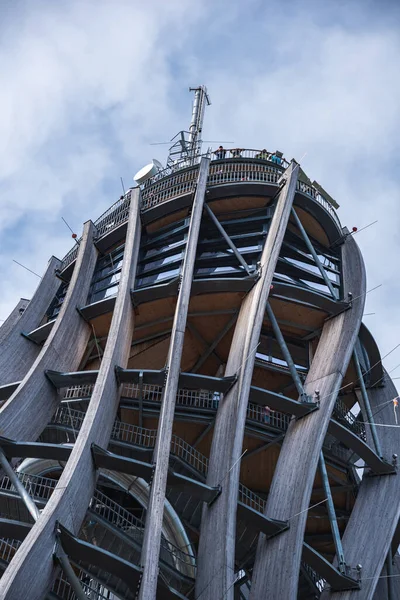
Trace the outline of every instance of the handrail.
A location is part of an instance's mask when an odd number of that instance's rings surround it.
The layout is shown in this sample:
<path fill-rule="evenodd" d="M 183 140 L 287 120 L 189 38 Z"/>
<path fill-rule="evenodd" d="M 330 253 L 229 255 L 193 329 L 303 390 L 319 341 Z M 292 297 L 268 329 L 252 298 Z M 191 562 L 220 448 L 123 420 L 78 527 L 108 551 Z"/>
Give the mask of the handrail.
<path fill-rule="evenodd" d="M 0 538 L 0 559 L 7 563 L 9 563 L 18 549 L 22 542 L 20 540 L 16 540 L 9 538 Z"/>
<path fill-rule="evenodd" d="M 220 393 L 210 391 L 179 388 L 176 404 L 202 410 L 217 410 L 220 398 Z M 266 412 L 263 406 L 249 402 L 247 409 L 247 418 L 260 424 L 275 427 L 281 430 L 286 430 L 290 422 L 290 418 L 288 414 L 277 411 Z M 359 437 L 366 442 L 365 426 L 338 397 L 334 409 L 333 415 L 344 425 Z M 69 400 L 90 397 L 94 385 L 76 385 L 66 389 L 64 393 L 64 400 Z M 162 392 L 162 387 L 151 384 L 144 384 L 142 390 L 142 397 L 144 402 L 161 402 Z M 140 391 L 138 384 L 123 384 L 121 394 L 122 398 L 138 399 Z"/>
<path fill-rule="evenodd" d="M 90 593 L 95 594 L 96 600 L 106 600 L 110 597 L 109 592 L 105 586 L 99 582 L 91 575 L 89 582 L 86 572 L 80 570 L 78 573 L 78 577 L 85 592 L 91 597 Z M 0 541 L 0 560 L 1 560 L 8 564 L 11 560 L 22 542 L 20 540 L 16 540 L 9 538 L 2 538 Z M 68 598 L 69 600 L 73 600 L 75 596 L 72 591 L 70 584 L 61 574 L 54 582 L 51 591 L 61 598 Z M 104 594 L 100 590 L 100 585 L 103 590 Z"/>
<path fill-rule="evenodd" d="M 110 523 L 123 531 L 135 539 L 141 544 L 142 542 L 145 523 L 133 515 L 127 510 L 96 489 L 89 506 L 90 510 Z M 164 537 L 161 538 L 161 546 L 171 561 L 172 567 L 177 562 L 194 567 L 195 561 L 193 555 L 185 552 Z"/>
<path fill-rule="evenodd" d="M 219 159 L 214 151 L 211 155 L 212 160 L 208 180 L 208 187 L 243 182 L 255 182 L 276 184 L 280 176 L 289 163 L 285 158 L 278 158 L 275 153 L 252 149 L 241 149 L 240 155 L 231 155 L 235 151 L 226 149 L 225 158 Z M 197 178 L 198 164 L 202 156 L 210 156 L 208 154 L 195 157 L 190 166 L 177 165 L 177 167 L 168 167 L 159 172 L 145 183 L 142 190 L 142 211 L 176 197 L 189 194 L 194 192 Z M 105 211 L 95 222 L 98 238 L 102 236 L 116 228 L 127 220 L 131 196 L 131 189 Z M 317 188 L 310 184 L 298 180 L 296 189 L 320 204 L 334 220 L 339 229 L 341 229 L 340 221 L 333 206 L 321 193 Z M 67 254 L 62 261 L 61 271 L 69 266 L 76 258 L 79 247 L 77 243 Z"/>
<path fill-rule="evenodd" d="M 134 425 L 116 421 L 112 429 L 111 439 L 150 449 L 154 448 L 157 431 L 148 429 Z M 200 474 L 206 476 L 208 469 L 208 458 L 191 446 L 186 441 L 173 434 L 171 442 L 171 453 L 175 456 L 181 459 Z M 57 411 L 52 420 L 52 424 L 71 426 L 74 430 L 80 428 L 85 416 L 84 412 L 62 406 Z M 263 513 L 265 501 L 242 484 L 239 484 L 239 500 L 253 509 Z"/>
<path fill-rule="evenodd" d="M 309 565 L 303 561 L 302 561 L 301 565 L 305 572 L 312 582 L 315 587 L 315 591 L 320 595 L 324 589 L 326 585 L 327 581 L 322 577 Z"/>
<path fill-rule="evenodd" d="M 141 544 L 145 523 L 139 519 L 100 491 L 96 489 L 89 505 L 89 510 L 125 532 L 132 537 L 137 538 Z M 19 471 L 18 477 L 33 498 L 48 501 L 57 484 L 57 480 L 37 475 L 33 475 Z M 161 544 L 166 553 L 171 559 L 172 566 L 177 562 L 194 567 L 194 556 L 183 551 L 168 540 L 162 537 Z M 0 491 L 10 491 L 14 493 L 15 489 L 7 477 L 3 477 L 0 481 Z"/>
<path fill-rule="evenodd" d="M 338 397 L 335 404 L 334 412 L 334 416 L 337 418 L 338 422 L 345 426 L 349 429 L 364 441 L 367 442 L 367 439 L 365 425 L 363 422 L 358 419 Z"/>

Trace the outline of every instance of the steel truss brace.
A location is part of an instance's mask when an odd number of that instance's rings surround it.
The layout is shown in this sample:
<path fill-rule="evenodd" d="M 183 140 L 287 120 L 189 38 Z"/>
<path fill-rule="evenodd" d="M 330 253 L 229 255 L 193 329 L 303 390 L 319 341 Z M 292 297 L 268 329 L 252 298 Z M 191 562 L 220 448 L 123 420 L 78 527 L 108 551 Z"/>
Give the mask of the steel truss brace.
<path fill-rule="evenodd" d="M 252 275 L 255 270 L 251 269 L 245 260 L 234 244 L 232 240 L 223 227 L 208 205 L 205 202 L 204 207 L 207 214 L 211 219 L 214 224 L 231 249 L 241 265 L 244 268 L 248 275 Z"/>
<path fill-rule="evenodd" d="M 7 459 L 2 449 L 0 447 L 0 463 L 4 471 L 9 478 L 11 483 L 13 484 L 26 507 L 35 522 L 36 522 L 40 515 L 40 512 L 36 505 L 27 491 L 19 479 L 16 473 Z"/>
<path fill-rule="evenodd" d="M 198 370 L 204 363 L 211 354 L 215 354 L 221 363 L 223 362 L 218 355 L 214 352 L 215 349 L 229 331 L 235 322 L 237 318 L 237 313 L 235 313 L 231 319 L 227 323 L 212 343 L 199 358 L 196 363 L 191 370 L 191 372 L 196 373 Z M 193 326 L 188 323 L 189 330 L 191 330 Z"/>
<path fill-rule="evenodd" d="M 300 377 L 283 336 L 281 332 L 277 321 L 269 302 L 267 300 L 266 307 L 266 311 L 269 319 L 276 339 L 282 351 L 284 358 L 288 365 L 289 370 L 295 385 L 298 393 L 300 397 L 303 402 L 309 402 L 310 400 L 309 396 L 305 392 Z"/>
<path fill-rule="evenodd" d="M 291 212 L 297 227 L 298 227 L 307 247 L 311 254 L 323 278 L 325 283 L 329 290 L 332 296 L 336 301 L 337 295 L 334 289 L 331 281 L 328 277 L 326 272 L 311 242 L 306 231 L 303 226 L 294 208 L 292 206 Z"/>
<path fill-rule="evenodd" d="M 327 508 L 333 536 L 336 552 L 339 562 L 339 569 L 341 573 L 346 573 L 346 565 L 338 525 L 327 472 L 322 450 L 320 453 L 319 464 L 324 491 L 327 498 Z M 266 305 L 266 310 L 272 326 L 275 336 L 280 346 L 285 359 L 288 365 L 298 392 L 302 399 L 309 400 L 305 393 L 304 389 L 296 368 L 289 351 L 269 302 Z"/>
<path fill-rule="evenodd" d="M 214 348 L 210 351 L 208 342 L 207 342 L 195 327 L 191 323 L 187 322 L 187 327 L 194 337 L 196 337 L 206 348 L 204 352 L 200 358 L 205 357 L 203 361 L 203 363 L 206 358 L 212 354 L 218 361 L 219 365 L 223 364 L 223 360 L 221 358 L 217 353 Z"/>
<path fill-rule="evenodd" d="M 327 508 L 334 542 L 336 553 L 338 559 L 339 571 L 344 574 L 346 574 L 346 564 L 339 530 L 330 485 L 323 453 L 322 450 L 320 454 L 319 465 L 324 492 L 327 499 Z"/>
<path fill-rule="evenodd" d="M 361 399 L 364 406 L 364 411 L 369 423 L 371 429 L 371 433 L 375 447 L 377 453 L 380 458 L 383 458 L 382 453 L 381 446 L 379 440 L 378 435 L 375 424 L 374 419 L 369 400 L 368 394 L 366 389 L 364 380 L 356 348 L 353 352 L 353 358 L 356 370 L 357 377 L 359 382 L 361 394 Z"/>
<path fill-rule="evenodd" d="M 57 536 L 58 540 L 56 548 L 54 554 L 54 558 L 60 565 L 67 579 L 70 584 L 72 589 L 78 600 L 88 600 L 88 597 L 82 588 L 81 583 L 75 572 L 72 567 L 67 555 L 63 549 L 59 538 L 60 532 L 59 528 L 57 528 Z"/>

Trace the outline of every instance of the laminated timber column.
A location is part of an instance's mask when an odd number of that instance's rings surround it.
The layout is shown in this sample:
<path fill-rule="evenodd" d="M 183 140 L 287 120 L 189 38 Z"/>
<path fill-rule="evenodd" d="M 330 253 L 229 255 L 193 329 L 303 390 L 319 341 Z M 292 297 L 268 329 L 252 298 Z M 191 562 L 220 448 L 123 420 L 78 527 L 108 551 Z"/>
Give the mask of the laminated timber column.
<path fill-rule="evenodd" d="M 329 589 L 322 594 L 323 600 L 370 600 L 374 597 L 374 593 L 392 542 L 393 536 L 400 518 L 400 475 L 372 476 L 365 474 L 362 480 L 355 504 L 352 511 L 343 536 L 342 543 L 347 562 L 351 565 L 361 564 L 361 590 L 346 591 L 333 593 Z M 384 387 L 373 388 L 368 390 L 368 394 L 372 412 L 375 416 L 376 422 L 389 425 L 388 427 L 377 427 L 383 455 L 388 458 L 400 450 L 400 429 L 393 426 L 394 420 L 392 399 L 398 396 L 396 389 L 389 376 L 385 372 L 384 377 Z M 370 431 L 368 431 L 368 441 L 371 446 L 373 442 Z M 379 597 L 385 600 L 385 596 Z"/>
<path fill-rule="evenodd" d="M 135 188 L 131 196 L 129 219 L 123 261 L 119 286 L 106 346 L 86 415 L 70 456 L 59 481 L 51 497 L 36 524 L 34 525 L 0 580 L 0 599 L 5 600 L 13 600 L 26 597 L 27 582 L 29 582 L 29 600 L 42 600 L 49 589 L 56 574 L 57 568 L 53 561 L 53 554 L 56 541 L 55 530 L 57 520 L 77 536 L 95 488 L 98 473 L 94 463 L 91 451 L 92 444 L 107 448 L 119 404 L 120 390 L 115 374 L 115 366 L 121 366 L 126 369 L 131 345 L 134 323 L 134 312 L 131 301 L 130 291 L 134 286 L 141 231 L 140 218 L 139 188 Z"/>
<path fill-rule="evenodd" d="M 15 307 L 11 312 L 7 318 L 0 327 L 0 345 L 3 340 L 7 337 L 12 330 L 15 324 L 21 317 L 23 313 L 29 304 L 29 300 L 21 298 Z"/>
<path fill-rule="evenodd" d="M 2 436 L 18 440 L 35 440 L 47 424 L 58 405 L 60 398 L 55 389 L 45 376 L 45 370 L 73 371 L 77 369 L 87 345 L 90 335 L 90 327 L 78 313 L 77 308 L 86 303 L 89 288 L 97 257 L 97 251 L 93 242 L 95 227 L 89 220 L 85 225 L 73 273 L 63 305 L 54 326 L 36 359 L 16 390 L 0 410 L 0 431 Z"/>
<path fill-rule="evenodd" d="M 234 568 L 236 525 L 236 516 L 241 456 L 247 408 L 255 357 L 267 300 L 294 198 L 299 167 L 293 161 L 285 173 L 286 182 L 278 198 L 262 254 L 261 263 L 261 276 L 242 302 L 232 341 L 225 374 L 227 376 L 237 375 L 237 381 L 220 403 L 217 414 L 210 456 L 207 484 L 213 486 L 221 484 L 222 488 L 221 495 L 210 507 L 204 505 L 202 517 L 198 557 L 198 568 L 196 584 L 196 600 L 234 600 Z"/>
<path fill-rule="evenodd" d="M 25 375 L 40 351 L 40 347 L 23 336 L 21 332 L 29 332 L 38 327 L 57 291 L 60 285 L 60 280 L 56 277 L 55 272 L 61 265 L 61 261 L 55 257 L 51 257 L 46 270 L 31 300 L 26 307 L 22 315 L 18 315 L 10 327 L 9 319 L 18 308 L 20 303 L 0 329 L 0 385 L 20 381 Z"/>
<path fill-rule="evenodd" d="M 305 383 L 305 392 L 312 397 L 317 389 L 320 393 L 320 406 L 319 410 L 291 423 L 286 433 L 275 470 L 266 506 L 266 515 L 279 519 L 289 520 L 289 529 L 273 539 L 266 540 L 264 535 L 260 534 L 252 579 L 250 600 L 285 598 L 296 598 L 304 534 L 309 504 L 315 475 L 322 446 L 339 389 L 349 363 L 360 326 L 365 302 L 365 289 L 366 283 L 363 259 L 357 245 L 351 236 L 347 236 L 346 241 L 342 248 L 343 280 L 345 295 L 352 293 L 354 299 L 351 308 L 326 321 Z"/>
<path fill-rule="evenodd" d="M 153 459 L 155 467 L 146 516 L 146 524 L 141 559 L 143 567 L 143 574 L 138 599 L 143 600 L 155 600 L 157 583 L 161 535 L 172 432 L 181 361 L 190 295 L 199 234 L 205 196 L 209 165 L 209 159 L 202 158 L 200 165 L 196 190 L 192 208 L 189 229 L 178 297 L 176 307 L 166 368 L 166 380 L 163 390 L 157 436 Z"/>

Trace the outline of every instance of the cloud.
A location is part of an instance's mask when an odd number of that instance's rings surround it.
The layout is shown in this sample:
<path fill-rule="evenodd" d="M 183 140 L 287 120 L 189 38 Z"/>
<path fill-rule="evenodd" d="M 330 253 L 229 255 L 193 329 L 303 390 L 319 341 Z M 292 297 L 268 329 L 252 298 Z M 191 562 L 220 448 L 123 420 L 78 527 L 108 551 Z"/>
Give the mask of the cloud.
<path fill-rule="evenodd" d="M 11 3 L 3 23 L 0 51 L 0 236 L 0 274 L 5 285 L 0 302 L 0 318 L 4 318 L 20 296 L 29 296 L 36 283 L 10 261 L 13 257 L 41 273 L 50 254 L 63 255 L 71 245 L 70 235 L 59 217 L 64 216 L 78 233 L 84 220 L 95 219 L 120 195 L 120 175 L 129 187 L 133 173 L 154 155 L 165 160 L 166 146 L 149 146 L 149 142 L 166 141 L 190 122 L 190 97 L 186 90 L 189 85 L 207 84 L 213 105 L 207 110 L 204 137 L 213 140 L 232 140 L 244 147 L 280 148 L 286 156 L 299 158 L 310 177 L 318 180 L 341 205 L 339 213 L 343 224 L 363 226 L 379 218 L 379 223 L 356 235 L 366 260 L 370 288 L 383 282 L 383 287 L 369 295 L 366 312 L 377 312 L 366 320 L 384 353 L 400 341 L 394 324 L 400 316 L 398 305 L 397 256 L 399 249 L 399 176 L 398 171 L 400 86 L 396 67 L 400 58 L 399 11 L 393 2 L 303 2 L 269 3 L 253 0 L 245 4 L 221 2 L 183 3 L 177 0 L 143 2 L 118 0 L 100 2 L 63 2 Z M 396 364 L 395 352 L 387 366 Z"/>

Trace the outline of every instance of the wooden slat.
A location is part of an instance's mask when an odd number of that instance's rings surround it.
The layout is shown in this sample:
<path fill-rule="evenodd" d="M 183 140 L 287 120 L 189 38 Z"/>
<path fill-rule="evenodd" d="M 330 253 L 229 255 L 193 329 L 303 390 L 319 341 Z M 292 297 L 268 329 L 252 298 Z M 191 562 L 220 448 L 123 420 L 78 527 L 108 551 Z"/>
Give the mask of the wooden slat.
<path fill-rule="evenodd" d="M 271 486 L 267 502 L 266 513 L 270 518 L 290 520 L 290 528 L 279 536 L 267 541 L 265 536 L 260 536 L 252 580 L 251 600 L 285 598 L 296 598 L 305 526 L 317 465 L 338 391 L 350 360 L 361 322 L 365 300 L 366 282 L 364 264 L 361 254 L 353 238 L 349 235 L 343 247 L 343 273 L 344 293 L 352 292 L 354 298 L 352 308 L 327 321 L 324 325 L 319 343 L 305 383 L 306 394 L 313 395 L 317 389 L 320 393 L 320 409 L 301 419 L 291 422 L 283 442 Z"/>
<path fill-rule="evenodd" d="M 277 201 L 261 257 L 261 276 L 242 302 L 234 333 L 226 369 L 226 376 L 237 375 L 238 381 L 225 396 L 218 409 L 212 443 L 207 484 L 214 487 L 224 481 L 221 495 L 211 507 L 204 506 L 201 526 L 198 559 L 198 570 L 196 582 L 196 592 L 204 600 L 213 600 L 221 598 L 232 600 L 234 591 L 236 518 L 236 505 L 238 493 L 240 464 L 247 409 L 255 356 L 265 312 L 265 305 L 271 288 L 271 284 L 294 198 L 298 172 L 298 164 L 292 163 L 286 173 L 287 179 Z"/>
<path fill-rule="evenodd" d="M 155 468 L 148 505 L 141 561 L 144 566 L 143 575 L 138 600 L 147 600 L 155 598 L 156 594 L 158 571 L 158 560 L 159 556 L 169 457 L 176 399 L 187 318 L 200 226 L 204 203 L 209 165 L 209 159 L 202 158 L 200 165 L 196 190 L 191 213 L 185 256 L 183 262 L 181 282 L 176 307 L 167 362 L 167 375 L 162 398 L 154 457 Z"/>
<path fill-rule="evenodd" d="M 56 258 L 52 257 L 40 283 L 28 305 L 18 303 L 17 309 L 26 307 L 22 315 L 17 315 L 13 312 L 12 322 L 7 319 L 0 330 L 0 386 L 23 378 L 40 352 L 40 348 L 22 336 L 21 331 L 28 332 L 38 327 L 57 291 L 61 281 L 55 275 L 56 269 L 60 267 L 61 261 Z"/>
<path fill-rule="evenodd" d="M 92 458 L 91 445 L 94 443 L 102 447 L 107 447 L 117 411 L 120 393 L 114 370 L 116 365 L 126 365 L 128 360 L 133 330 L 134 314 L 131 303 L 130 292 L 135 276 L 140 240 L 139 188 L 132 192 L 128 229 L 118 294 L 104 354 L 88 409 L 85 418 L 70 456 L 56 487 L 44 511 L 17 552 L 16 559 L 12 561 L 0 581 L 0 597 L 9 600 L 16 598 L 23 598 L 26 590 L 26 582 L 30 581 L 29 600 L 42 600 L 49 588 L 57 572 L 52 556 L 55 540 L 55 528 L 57 520 L 67 527 L 73 534 L 77 534 L 94 491 L 98 472 Z M 86 275 L 89 286 L 91 278 Z M 82 298 L 78 304 L 83 305 Z M 54 387 L 46 380 L 48 386 Z"/>
<path fill-rule="evenodd" d="M 61 399 L 43 372 L 48 369 L 56 369 L 60 371 L 73 371 L 77 369 L 86 348 L 91 332 L 89 327 L 76 311 L 76 306 L 83 303 L 86 299 L 88 292 L 97 257 L 97 251 L 93 243 L 94 225 L 89 220 L 85 225 L 74 270 L 66 296 L 55 324 L 42 349 L 18 388 L 0 410 L 0 430 L 2 435 L 13 439 L 32 440 L 37 438 L 50 419 Z"/>

